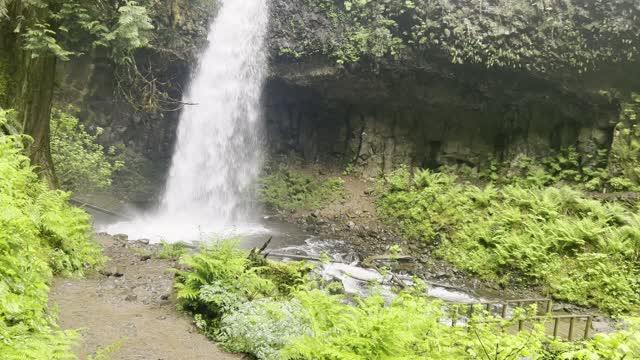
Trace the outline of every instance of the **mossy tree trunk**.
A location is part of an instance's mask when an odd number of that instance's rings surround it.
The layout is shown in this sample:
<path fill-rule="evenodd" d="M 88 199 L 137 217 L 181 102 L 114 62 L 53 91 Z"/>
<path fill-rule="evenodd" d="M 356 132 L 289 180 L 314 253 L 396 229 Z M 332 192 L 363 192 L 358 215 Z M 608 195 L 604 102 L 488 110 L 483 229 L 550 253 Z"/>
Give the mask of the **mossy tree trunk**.
<path fill-rule="evenodd" d="M 21 71 L 21 77 L 19 81 L 19 89 L 16 101 L 16 109 L 25 134 L 29 135 L 34 140 L 26 147 L 33 165 L 37 167 L 40 175 L 47 181 L 52 188 L 58 187 L 50 150 L 50 124 L 51 110 L 55 80 L 56 58 L 51 55 L 32 57 L 30 53 L 25 51 L 22 56 Z"/>
<path fill-rule="evenodd" d="M 31 137 L 32 141 L 27 144 L 26 150 L 33 164 L 42 178 L 46 180 L 51 188 L 56 188 L 58 184 L 54 169 L 50 148 L 50 121 L 56 70 L 56 56 L 50 52 L 36 54 L 24 49 L 22 37 L 18 35 L 15 39 L 15 51 L 18 68 L 14 105 L 17 112 L 18 119 L 23 126 L 23 132 Z M 21 16 L 25 19 L 39 20 L 43 16 L 37 12 L 41 10 L 23 6 L 20 1 L 15 1 L 14 14 Z"/>

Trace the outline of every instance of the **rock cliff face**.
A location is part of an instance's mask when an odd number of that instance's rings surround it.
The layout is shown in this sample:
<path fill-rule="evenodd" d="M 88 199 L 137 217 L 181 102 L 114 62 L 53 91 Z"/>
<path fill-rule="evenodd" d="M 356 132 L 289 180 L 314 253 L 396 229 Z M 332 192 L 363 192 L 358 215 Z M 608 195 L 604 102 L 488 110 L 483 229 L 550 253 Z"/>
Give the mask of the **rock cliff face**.
<path fill-rule="evenodd" d="M 266 117 L 270 149 L 276 154 L 296 154 L 311 162 L 330 163 L 360 167 L 366 176 L 388 171 L 401 164 L 423 167 L 462 163 L 480 165 L 490 158 L 507 161 L 518 154 L 545 155 L 554 150 L 573 145 L 583 155 L 595 154 L 597 149 L 609 149 L 620 106 L 573 83 L 571 88 L 562 82 L 521 71 L 492 70 L 476 65 L 454 65 L 439 54 L 427 54 L 408 49 L 401 59 L 379 58 L 363 58 L 355 64 L 339 65 L 322 51 L 331 40 L 331 22 L 325 14 L 301 0 L 277 0 L 272 3 L 272 19 L 270 37 L 272 73 L 265 92 Z"/>
<path fill-rule="evenodd" d="M 340 72 L 330 67 L 307 67 L 289 64 L 274 64 L 275 71 L 265 90 L 266 119 L 271 150 L 277 154 L 298 154 L 307 161 L 349 164 L 362 167 L 367 176 L 389 171 L 401 164 L 431 168 L 446 164 L 480 165 L 490 158 L 507 160 L 520 153 L 532 155 L 545 155 L 564 147 L 575 146 L 581 154 L 594 154 L 597 150 L 609 147 L 618 114 L 617 108 L 601 98 L 580 96 L 562 91 L 544 82 L 518 75 L 460 68 L 458 72 L 416 71 L 401 69 L 381 69 L 376 72 L 356 73 Z"/>
<path fill-rule="evenodd" d="M 150 10 L 153 20 L 155 34 L 150 48 L 137 51 L 134 58 L 135 66 L 116 65 L 109 61 L 107 56 L 99 51 L 59 64 L 60 68 L 55 104 L 62 107 L 72 103 L 78 110 L 78 117 L 91 129 L 104 128 L 99 140 L 105 146 L 125 145 L 128 159 L 125 188 L 133 188 L 132 199 L 141 202 L 148 201 L 154 189 L 160 189 L 170 163 L 180 111 L 184 105 L 180 103 L 183 91 L 188 85 L 192 68 L 196 66 L 199 53 L 206 42 L 209 16 L 216 10 L 216 1 L 194 3 L 189 0 L 170 0 L 154 2 Z M 145 179 L 145 190 L 140 184 L 130 183 L 132 178 Z"/>
<path fill-rule="evenodd" d="M 614 127 L 619 115 L 619 107 L 601 96 L 522 72 L 493 70 L 471 65 L 454 65 L 441 57 L 415 53 L 398 60 L 384 58 L 373 60 L 364 58 L 356 64 L 339 65 L 321 50 L 330 35 L 331 27 L 325 14 L 315 11 L 302 0 L 273 0 L 271 4 L 272 19 L 269 37 L 271 72 L 264 94 L 265 116 L 268 145 L 272 155 L 298 155 L 307 161 L 341 166 L 356 165 L 367 175 L 379 174 L 401 164 L 424 167 L 436 167 L 442 164 L 481 164 L 491 157 L 507 160 L 519 153 L 543 155 L 555 149 L 574 145 L 582 155 L 610 147 Z M 107 144 L 121 143 L 143 155 L 161 172 L 168 166 L 180 107 L 136 108 L 112 97 L 123 84 L 114 68 L 96 56 L 67 66 L 67 89 L 64 96 L 75 98 L 82 111 L 81 116 L 91 124 L 105 128 L 101 140 Z M 187 46 L 167 39 L 164 57 L 158 50 L 141 52 L 135 57 L 149 79 L 175 99 L 179 99 L 195 63 L 197 50 L 206 40 L 206 14 L 185 22 L 186 14 L 176 19 L 175 8 L 156 13 L 158 33 L 180 28 L 182 37 L 189 38 Z M 307 50 L 302 57 L 295 53 L 303 44 Z M 188 6 L 177 0 L 171 6 Z"/>

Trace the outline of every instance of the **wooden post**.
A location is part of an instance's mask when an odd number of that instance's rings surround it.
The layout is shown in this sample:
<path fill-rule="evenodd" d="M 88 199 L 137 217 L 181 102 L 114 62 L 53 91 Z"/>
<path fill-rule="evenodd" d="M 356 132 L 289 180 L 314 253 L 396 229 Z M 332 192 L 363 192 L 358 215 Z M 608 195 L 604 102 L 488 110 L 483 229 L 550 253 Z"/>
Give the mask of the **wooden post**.
<path fill-rule="evenodd" d="M 502 318 L 505 319 L 506 319 L 508 307 L 508 303 L 506 302 L 505 302 L 501 305 L 503 305 L 501 313 Z"/>
<path fill-rule="evenodd" d="M 550 314 L 552 311 L 552 299 L 548 299 L 546 305 L 546 314 Z"/>
<path fill-rule="evenodd" d="M 557 318 L 554 318 L 553 336 L 555 338 L 557 338 L 557 336 L 559 328 L 559 321 L 560 319 L 556 317 Z"/>
<path fill-rule="evenodd" d="M 451 326 L 454 327 L 456 326 L 457 321 L 458 309 L 457 307 L 453 307 L 452 309 L 451 318 L 452 323 Z"/>
<path fill-rule="evenodd" d="M 573 335 L 575 323 L 575 317 L 571 317 L 570 320 L 568 338 L 568 340 L 571 341 L 573 340 Z"/>
<path fill-rule="evenodd" d="M 487 312 L 491 313 L 491 303 L 486 303 L 485 308 Z"/>
<path fill-rule="evenodd" d="M 589 333 L 592 326 L 592 316 L 588 316 L 586 322 L 583 339 L 586 340 L 589 338 Z"/>
<path fill-rule="evenodd" d="M 519 320 L 518 323 L 518 330 L 519 332 L 523 330 L 524 328 L 524 320 Z"/>

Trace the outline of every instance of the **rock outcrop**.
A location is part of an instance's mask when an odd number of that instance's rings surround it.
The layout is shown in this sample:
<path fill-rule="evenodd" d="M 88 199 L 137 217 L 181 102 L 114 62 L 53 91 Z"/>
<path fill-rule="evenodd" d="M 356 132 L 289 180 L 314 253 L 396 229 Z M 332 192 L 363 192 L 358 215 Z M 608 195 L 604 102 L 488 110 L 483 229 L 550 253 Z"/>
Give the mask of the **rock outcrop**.
<path fill-rule="evenodd" d="M 272 19 L 270 37 L 272 72 L 265 93 L 266 117 L 270 148 L 274 154 L 296 154 L 311 162 L 334 163 L 361 167 L 366 175 L 380 174 L 402 164 L 421 167 L 437 167 L 444 164 L 482 165 L 488 159 L 508 160 L 522 153 L 534 156 L 542 156 L 559 149 L 572 146 L 584 155 L 593 155 L 600 149 L 609 149 L 619 115 L 619 105 L 594 91 L 579 85 L 584 79 L 573 79 L 570 87 L 566 81 L 530 72 L 487 68 L 481 65 L 454 65 L 440 53 L 424 53 L 408 46 L 398 60 L 390 56 L 374 58 L 364 56 L 356 63 L 338 64 L 326 48 L 334 46 L 339 37 L 332 33 L 344 30 L 329 19 L 331 15 L 301 0 L 281 0 L 272 2 Z"/>

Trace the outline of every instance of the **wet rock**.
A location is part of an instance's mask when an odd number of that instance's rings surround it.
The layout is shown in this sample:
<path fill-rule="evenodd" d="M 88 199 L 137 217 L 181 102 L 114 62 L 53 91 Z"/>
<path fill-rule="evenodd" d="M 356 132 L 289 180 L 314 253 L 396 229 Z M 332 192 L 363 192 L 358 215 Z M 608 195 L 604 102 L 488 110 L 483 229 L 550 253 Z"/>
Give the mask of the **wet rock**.
<path fill-rule="evenodd" d="M 160 296 L 160 299 L 164 301 L 168 300 L 170 296 L 169 294 L 164 294 Z"/>
<path fill-rule="evenodd" d="M 143 261 L 147 261 L 151 259 L 151 255 L 143 255 L 140 257 L 140 261 L 145 262 Z"/>
<path fill-rule="evenodd" d="M 605 321 L 596 321 L 592 322 L 592 328 L 596 333 L 600 332 L 604 332 L 608 331 L 611 327 L 609 323 Z"/>
<path fill-rule="evenodd" d="M 438 272 L 435 274 L 435 278 L 438 279 L 443 279 L 450 278 L 450 274 L 449 274 L 445 272 Z"/>
<path fill-rule="evenodd" d="M 355 224 L 353 221 L 349 221 L 346 225 L 347 225 L 347 228 L 351 230 L 355 228 L 356 225 Z"/>
<path fill-rule="evenodd" d="M 318 210 L 316 210 L 312 212 L 311 215 L 312 217 L 317 218 L 319 217 L 320 213 L 320 211 Z"/>
<path fill-rule="evenodd" d="M 555 312 L 562 311 L 571 312 L 571 309 L 569 305 L 568 304 L 560 303 L 553 303 L 552 310 Z"/>
<path fill-rule="evenodd" d="M 138 299 L 137 295 L 133 294 L 129 294 L 125 297 L 125 301 L 132 302 L 136 301 Z"/>
<path fill-rule="evenodd" d="M 128 241 L 128 235 L 124 234 L 118 234 L 113 236 L 113 239 L 120 242 L 124 242 Z"/>
<path fill-rule="evenodd" d="M 101 271 L 101 275 L 102 274 L 108 277 L 114 277 L 118 278 L 124 276 L 124 272 L 122 268 L 118 266 L 111 266 Z"/>

